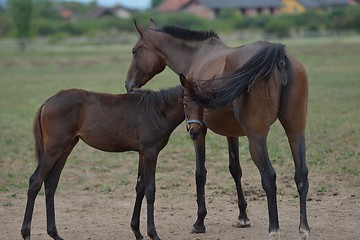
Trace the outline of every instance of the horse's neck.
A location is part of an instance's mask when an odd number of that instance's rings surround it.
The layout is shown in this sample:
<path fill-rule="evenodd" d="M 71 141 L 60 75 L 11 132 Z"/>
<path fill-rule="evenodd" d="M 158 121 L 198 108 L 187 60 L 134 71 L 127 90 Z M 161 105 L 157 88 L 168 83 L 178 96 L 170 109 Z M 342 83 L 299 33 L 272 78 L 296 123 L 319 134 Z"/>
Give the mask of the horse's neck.
<path fill-rule="evenodd" d="M 222 40 L 216 39 L 201 41 L 187 41 L 185 40 L 165 38 L 159 41 L 154 41 L 153 45 L 164 57 L 167 66 L 171 69 L 178 75 L 181 73 L 186 75 L 194 62 L 194 59 L 198 58 L 199 53 L 208 51 L 214 46 L 219 47 L 228 47 L 220 41 Z M 209 42 L 212 41 L 212 43 Z M 216 41 L 216 43 L 213 42 Z"/>
<path fill-rule="evenodd" d="M 168 41 L 167 46 L 160 46 L 160 48 L 166 59 L 166 65 L 171 69 L 178 75 L 181 73 L 186 74 L 190 68 L 193 57 L 194 57 L 193 52 L 188 49 L 182 47 L 178 44 L 174 42 L 169 42 Z"/>
<path fill-rule="evenodd" d="M 233 50 L 226 45 L 220 40 L 216 39 L 218 41 L 213 41 L 213 43 L 204 45 L 201 49 L 199 49 L 196 55 L 193 60 L 187 76 L 190 78 L 205 79 L 209 79 L 223 72 L 225 68 L 226 60 L 227 57 Z"/>
<path fill-rule="evenodd" d="M 179 75 L 181 73 L 186 75 L 190 74 L 192 77 L 193 73 L 195 76 L 200 75 L 207 73 L 211 77 L 221 72 L 224 67 L 225 62 L 225 58 L 229 51 L 229 47 L 224 44 L 221 40 L 217 39 L 209 39 L 204 41 L 198 42 L 184 42 L 188 45 L 184 48 L 179 47 L 180 44 L 176 44 L 174 48 L 177 50 L 169 51 L 167 55 L 169 59 L 168 65 L 173 71 Z"/>

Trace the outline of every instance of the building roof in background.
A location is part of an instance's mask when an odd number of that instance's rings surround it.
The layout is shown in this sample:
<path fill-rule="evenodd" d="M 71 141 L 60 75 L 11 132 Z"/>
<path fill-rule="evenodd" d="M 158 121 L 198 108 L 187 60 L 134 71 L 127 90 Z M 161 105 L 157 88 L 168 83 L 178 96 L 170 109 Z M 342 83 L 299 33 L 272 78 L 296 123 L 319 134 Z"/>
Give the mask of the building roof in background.
<path fill-rule="evenodd" d="M 110 7 L 106 7 L 96 6 L 88 12 L 83 15 L 84 18 L 98 18 L 104 16 L 114 16 L 122 18 L 127 18 L 131 16 L 130 14 L 130 10 L 127 9 L 123 7 L 119 6 Z"/>
<path fill-rule="evenodd" d="M 347 0 L 298 0 L 304 7 L 309 8 L 316 8 L 332 6 L 347 5 L 349 4 L 349 1 Z"/>
<path fill-rule="evenodd" d="M 200 2 L 210 7 L 211 8 L 233 8 L 231 7 L 240 8 L 248 8 L 267 7 L 280 7 L 282 3 L 281 0 L 240 0 L 242 1 L 236 0 L 197 0 Z"/>
<path fill-rule="evenodd" d="M 179 10 L 186 4 L 190 2 L 192 0 L 163 0 L 156 8 L 157 11 L 164 12 L 175 12 Z"/>

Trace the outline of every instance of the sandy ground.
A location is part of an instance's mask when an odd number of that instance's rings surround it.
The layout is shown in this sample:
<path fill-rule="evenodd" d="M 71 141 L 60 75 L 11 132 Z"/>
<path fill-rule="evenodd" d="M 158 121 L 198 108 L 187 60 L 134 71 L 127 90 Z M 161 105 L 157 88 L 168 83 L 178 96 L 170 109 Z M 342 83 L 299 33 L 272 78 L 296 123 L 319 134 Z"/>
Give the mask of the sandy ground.
<path fill-rule="evenodd" d="M 267 239 L 267 233 L 268 223 L 266 199 L 263 195 L 254 193 L 247 196 L 248 202 L 248 213 L 252 226 L 244 229 L 239 229 L 232 226 L 237 217 L 238 213 L 235 194 L 223 193 L 212 193 L 207 198 L 208 213 L 206 220 L 207 233 L 201 234 L 189 234 L 191 227 L 196 218 L 196 204 L 194 194 L 185 193 L 179 194 L 170 190 L 159 189 L 157 193 L 155 216 L 155 221 L 158 233 L 162 239 L 188 240 L 223 239 Z M 90 191 L 67 191 L 63 189 L 56 194 L 57 225 L 60 235 L 65 239 L 135 239 L 129 226 L 134 198 L 116 191 L 106 194 L 95 193 Z M 308 206 L 308 219 L 311 229 L 311 239 L 342 240 L 351 240 L 360 239 L 360 193 L 353 190 L 344 189 L 335 193 L 320 194 L 309 197 Z M 5 194 L 0 195 L 0 227 L 1 239 L 21 239 L 20 232 L 26 199 L 26 193 L 17 193 L 16 197 Z M 278 205 L 282 240 L 298 239 L 299 210 L 298 209 L 298 198 L 279 196 Z M 46 225 L 44 195 L 42 194 L 37 197 L 32 225 L 32 239 L 50 239 L 46 233 Z M 146 236 L 146 210 L 143 205 L 141 220 L 142 235 Z"/>

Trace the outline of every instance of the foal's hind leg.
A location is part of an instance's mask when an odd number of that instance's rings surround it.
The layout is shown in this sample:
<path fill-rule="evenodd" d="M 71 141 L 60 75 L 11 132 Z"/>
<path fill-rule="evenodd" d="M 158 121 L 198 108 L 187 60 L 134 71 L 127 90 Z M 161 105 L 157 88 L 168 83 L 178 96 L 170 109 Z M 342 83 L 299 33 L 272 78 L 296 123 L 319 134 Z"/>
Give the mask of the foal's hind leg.
<path fill-rule="evenodd" d="M 30 237 L 31 223 L 34 207 L 35 200 L 38 193 L 40 191 L 43 180 L 38 178 L 39 174 L 40 164 L 39 164 L 29 180 L 29 183 L 27 203 L 22 227 L 21 232 L 23 239 L 28 240 L 30 240 Z"/>
<path fill-rule="evenodd" d="M 141 207 L 145 192 L 145 186 L 144 165 L 144 160 L 141 154 L 139 154 L 138 173 L 136 188 L 136 198 L 132 217 L 131 222 L 131 228 L 134 234 L 135 234 L 136 240 L 140 240 L 144 238 L 143 237 L 140 231 L 140 219 Z"/>
<path fill-rule="evenodd" d="M 51 170 L 56 161 L 60 155 L 56 152 L 50 155 L 44 151 L 40 158 L 39 163 L 36 169 L 30 178 L 29 181 L 28 195 L 27 202 L 21 233 L 24 239 L 30 239 L 30 234 L 31 224 L 34 207 L 35 200 L 40 190 L 45 178 Z"/>
<path fill-rule="evenodd" d="M 48 233 L 53 239 L 60 240 L 62 239 L 59 235 L 57 231 L 55 220 L 54 197 L 55 192 L 57 188 L 60 176 L 67 159 L 73 148 L 77 143 L 79 139 L 77 137 L 70 146 L 64 153 L 60 158 L 61 159 L 57 160 L 53 167 L 51 171 L 45 179 L 45 191 L 46 199 L 47 221 L 47 231 Z"/>
<path fill-rule="evenodd" d="M 242 227 L 246 227 L 250 226 L 250 220 L 247 216 L 246 210 L 247 206 L 247 203 L 244 197 L 244 196 L 241 183 L 242 172 L 239 160 L 239 141 L 237 137 L 236 138 L 232 137 L 227 137 L 228 146 L 229 154 L 229 169 L 232 176 L 235 182 L 238 196 L 238 203 L 239 211 L 240 211 L 238 219 L 234 226 L 242 228 Z"/>

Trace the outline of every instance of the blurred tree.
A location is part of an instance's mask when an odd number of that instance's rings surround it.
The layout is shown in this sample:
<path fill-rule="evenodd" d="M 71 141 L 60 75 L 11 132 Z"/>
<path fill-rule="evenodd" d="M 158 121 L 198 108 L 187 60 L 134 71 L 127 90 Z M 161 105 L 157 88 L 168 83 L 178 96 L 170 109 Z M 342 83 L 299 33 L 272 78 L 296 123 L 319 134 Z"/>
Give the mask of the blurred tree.
<path fill-rule="evenodd" d="M 152 0 L 151 3 L 151 8 L 155 8 L 163 1 L 161 0 Z"/>
<path fill-rule="evenodd" d="M 31 19 L 33 3 L 33 0 L 8 0 L 9 8 L 10 6 L 10 11 L 16 30 L 16 36 L 19 40 L 20 48 L 23 52 L 26 48 L 28 39 L 30 37 L 31 23 Z"/>

